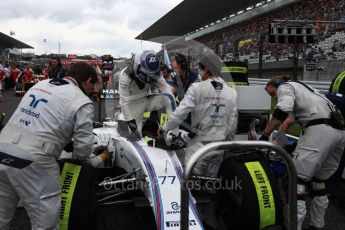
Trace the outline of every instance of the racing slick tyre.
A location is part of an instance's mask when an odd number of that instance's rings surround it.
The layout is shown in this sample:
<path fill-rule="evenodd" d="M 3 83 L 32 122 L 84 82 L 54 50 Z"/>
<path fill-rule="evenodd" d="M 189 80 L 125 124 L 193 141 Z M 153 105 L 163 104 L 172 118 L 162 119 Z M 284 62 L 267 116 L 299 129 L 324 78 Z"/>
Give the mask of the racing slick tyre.
<path fill-rule="evenodd" d="M 222 189 L 218 190 L 217 194 L 219 215 L 227 229 L 232 230 L 249 229 L 253 230 L 270 229 L 282 229 L 283 222 L 282 209 L 282 202 L 279 195 L 279 189 L 274 174 L 272 173 L 266 160 L 263 156 L 263 153 L 257 150 L 253 150 L 239 155 L 232 155 L 223 161 L 219 170 L 219 176 L 222 180 Z"/>
<path fill-rule="evenodd" d="M 69 160 L 60 161 L 60 169 L 61 173 L 60 177 L 62 190 L 61 197 L 60 226 L 60 230 L 67 229 L 71 230 L 88 229 L 92 230 L 97 228 L 97 209 L 96 188 L 97 174 L 95 169 L 91 166 L 79 163 L 77 160 L 67 159 Z"/>

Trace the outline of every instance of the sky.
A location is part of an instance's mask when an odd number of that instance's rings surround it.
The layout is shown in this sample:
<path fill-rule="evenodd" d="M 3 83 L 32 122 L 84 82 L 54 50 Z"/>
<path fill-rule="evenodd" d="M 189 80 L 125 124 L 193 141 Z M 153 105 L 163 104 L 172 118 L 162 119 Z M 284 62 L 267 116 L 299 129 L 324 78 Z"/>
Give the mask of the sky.
<path fill-rule="evenodd" d="M 33 49 L 23 49 L 23 52 L 33 52 L 38 55 L 43 54 L 58 53 L 60 43 L 60 53 L 82 55 L 95 54 L 99 56 L 105 54 L 110 54 L 115 57 L 129 57 L 131 53 L 136 53 L 141 50 L 152 49 L 156 51 L 160 50 L 161 44 L 133 39 L 181 2 L 183 0 L 48 0 L 1 0 L 0 26 L 0 32 L 9 35 L 11 30 L 16 34 L 11 36 L 35 48 Z"/>

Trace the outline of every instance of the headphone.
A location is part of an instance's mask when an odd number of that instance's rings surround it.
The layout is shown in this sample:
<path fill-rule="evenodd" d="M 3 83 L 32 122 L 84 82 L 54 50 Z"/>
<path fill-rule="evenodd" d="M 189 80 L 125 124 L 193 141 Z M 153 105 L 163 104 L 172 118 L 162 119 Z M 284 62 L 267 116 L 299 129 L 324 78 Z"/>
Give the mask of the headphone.
<path fill-rule="evenodd" d="M 189 66 L 188 62 L 186 58 L 183 54 L 177 53 L 175 57 L 175 61 L 179 64 L 180 64 L 182 69 L 185 70 L 189 70 Z"/>

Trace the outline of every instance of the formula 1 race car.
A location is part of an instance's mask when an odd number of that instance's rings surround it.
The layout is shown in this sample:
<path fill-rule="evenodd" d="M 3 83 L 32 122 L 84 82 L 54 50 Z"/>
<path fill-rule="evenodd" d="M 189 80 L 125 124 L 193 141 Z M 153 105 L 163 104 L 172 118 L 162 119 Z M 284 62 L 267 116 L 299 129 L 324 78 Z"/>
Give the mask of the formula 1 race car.
<path fill-rule="evenodd" d="M 95 156 L 106 149 L 113 156 L 100 168 L 88 170 L 86 166 L 74 168 L 73 163 L 66 161 L 62 168 L 61 186 L 66 188 L 62 194 L 63 205 L 60 222 L 74 229 L 92 229 L 96 207 L 100 210 L 107 207 L 106 216 L 112 219 L 119 211 L 115 207 L 129 204 L 134 205 L 135 209 L 145 209 L 141 212 L 137 212 L 144 217 L 136 218 L 143 222 L 140 226 L 130 227 L 130 223 L 126 223 L 122 229 L 181 229 L 182 225 L 181 219 L 183 202 L 181 202 L 181 189 L 184 182 L 184 150 L 185 144 L 180 135 L 168 135 L 168 141 L 158 138 L 156 134 L 159 124 L 149 119 L 144 122 L 142 130 L 142 139 L 130 134 L 126 121 L 121 120 L 121 115 L 117 114 L 114 118 L 103 122 L 94 124 L 94 134 Z M 191 229 L 283 229 L 282 201 L 275 173 L 271 169 L 264 150 L 259 148 L 243 149 L 239 148 L 234 151 L 225 150 L 224 159 L 220 167 L 217 177 L 209 177 L 202 175 L 192 175 L 187 188 L 191 195 L 187 202 L 189 216 L 187 226 Z M 238 87 L 238 94 L 257 94 L 258 98 L 263 97 L 267 102 L 261 103 L 248 101 L 245 97 L 239 97 L 239 124 L 236 136 L 237 140 L 248 140 L 248 127 L 252 120 L 258 120 L 260 128 L 268 118 L 270 106 L 270 100 L 260 87 L 248 87 Z M 121 226 L 103 224 L 103 229 L 121 229 Z M 119 218 L 133 215 L 133 209 Z M 70 196 L 70 184 L 76 185 Z M 83 217 L 80 210 L 89 210 Z M 73 180 L 73 175 L 79 176 L 77 182 Z M 89 171 L 97 171 L 97 176 Z M 65 229 L 60 223 L 60 228 Z"/>
<path fill-rule="evenodd" d="M 159 128 L 157 124 L 153 121 L 148 120 L 149 125 L 144 124 L 142 133 L 146 138 L 139 139 L 129 133 L 126 121 L 111 121 L 95 125 L 100 126 L 94 129 L 96 151 L 107 149 L 112 155 L 112 159 L 103 166 L 97 169 L 98 173 L 96 189 L 92 189 L 96 195 L 96 207 L 122 205 L 129 201 L 144 204 L 152 210 L 144 221 L 154 223 L 152 227 L 142 229 L 180 229 L 181 184 L 183 176 L 183 168 L 182 163 L 184 143 L 178 136 L 171 135 L 170 145 L 166 145 L 164 139 L 155 138 L 153 127 Z M 244 151 L 237 150 L 235 155 L 224 160 L 219 171 L 219 177 L 215 178 L 206 177 L 201 175 L 195 175 L 189 187 L 191 194 L 189 201 L 189 229 L 280 229 L 282 225 L 282 203 L 280 199 L 276 180 L 267 163 L 258 150 Z M 67 190 L 72 181 L 71 177 L 75 172 L 69 161 L 63 166 L 61 180 L 63 189 L 62 198 L 67 204 L 70 197 Z M 68 226 L 72 226 L 74 222 L 79 222 L 72 214 Z M 63 206 L 61 214 L 62 218 L 66 215 L 67 208 Z M 85 187 L 79 190 L 85 197 Z M 73 197 L 72 210 L 75 201 Z M 87 175 L 89 179 L 94 177 Z M 78 210 L 82 209 L 78 204 Z"/>

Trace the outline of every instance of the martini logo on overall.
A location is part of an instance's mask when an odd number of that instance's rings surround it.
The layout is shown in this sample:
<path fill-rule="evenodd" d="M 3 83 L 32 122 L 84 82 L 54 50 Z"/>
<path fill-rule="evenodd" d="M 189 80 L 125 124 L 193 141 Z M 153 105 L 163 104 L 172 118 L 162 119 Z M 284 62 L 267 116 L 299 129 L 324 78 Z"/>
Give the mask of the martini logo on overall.
<path fill-rule="evenodd" d="M 118 99 L 118 90 L 114 89 L 101 89 L 100 92 L 101 98 L 104 99 Z"/>

